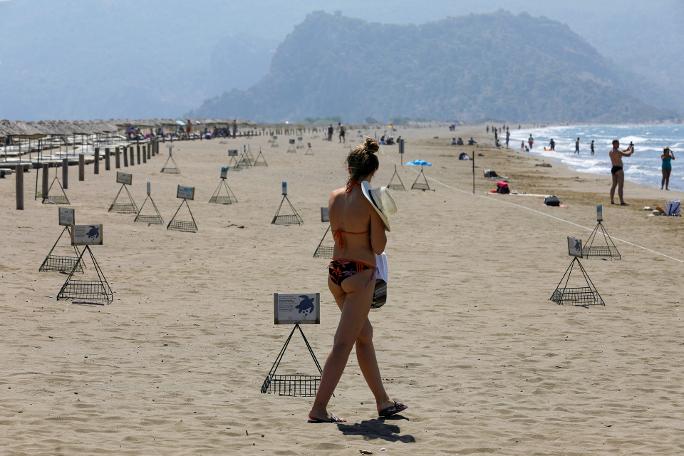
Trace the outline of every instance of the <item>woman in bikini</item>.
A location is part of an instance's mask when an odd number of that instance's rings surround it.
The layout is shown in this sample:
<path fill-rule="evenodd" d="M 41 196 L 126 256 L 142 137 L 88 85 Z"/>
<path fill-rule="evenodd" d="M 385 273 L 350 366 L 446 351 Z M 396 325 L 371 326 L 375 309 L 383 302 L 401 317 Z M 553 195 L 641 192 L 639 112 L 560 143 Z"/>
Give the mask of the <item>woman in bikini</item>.
<path fill-rule="evenodd" d="M 669 190 L 669 182 L 672 169 L 671 161 L 675 159 L 674 155 L 670 148 L 666 147 L 663 152 L 661 156 L 662 164 L 662 171 L 661 190 Z"/>
<path fill-rule="evenodd" d="M 326 361 L 315 400 L 309 415 L 309 422 L 327 422 L 332 423 L 345 421 L 327 412 L 327 405 L 340 379 L 351 351 L 354 345 L 360 369 L 375 399 L 379 416 L 388 417 L 405 410 L 406 406 L 390 399 L 384 388 L 378 366 L 372 339 L 373 329 L 368 319 L 375 283 L 375 255 L 383 252 L 386 244 L 385 225 L 364 195 L 361 188 L 361 181 L 370 181 L 380 164 L 375 154 L 379 148 L 377 141 L 367 137 L 363 144 L 356 146 L 347 157 L 349 179 L 345 187 L 334 190 L 329 197 L 330 222 L 335 242 L 333 258 L 329 266 L 328 286 L 342 314 L 334 338 L 332 350 Z"/>

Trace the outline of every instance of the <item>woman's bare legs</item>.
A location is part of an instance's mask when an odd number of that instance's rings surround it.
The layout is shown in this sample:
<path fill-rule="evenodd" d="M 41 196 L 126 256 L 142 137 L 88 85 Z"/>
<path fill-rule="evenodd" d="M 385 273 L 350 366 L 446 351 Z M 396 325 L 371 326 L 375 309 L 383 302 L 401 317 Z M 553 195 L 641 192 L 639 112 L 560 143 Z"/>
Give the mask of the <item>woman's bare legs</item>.
<path fill-rule="evenodd" d="M 340 379 L 348 360 L 349 355 L 367 320 L 373 291 L 373 283 L 374 269 L 368 269 L 344 280 L 342 290 L 344 294 L 341 317 L 334 339 L 333 348 L 325 363 L 321 380 L 313 406 L 309 414 L 309 418 L 328 419 L 327 405 Z M 329 281 L 329 286 L 335 297 L 340 295 L 338 287 Z"/>

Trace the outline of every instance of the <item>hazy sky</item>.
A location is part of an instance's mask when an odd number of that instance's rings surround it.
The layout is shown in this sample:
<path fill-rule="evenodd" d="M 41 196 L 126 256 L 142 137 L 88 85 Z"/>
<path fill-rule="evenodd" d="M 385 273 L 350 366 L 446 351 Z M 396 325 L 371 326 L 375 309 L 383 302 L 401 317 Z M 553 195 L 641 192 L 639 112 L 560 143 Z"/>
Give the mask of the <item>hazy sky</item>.
<path fill-rule="evenodd" d="M 0 0 L 0 100 L 0 118 L 98 117 L 171 115 L 180 114 L 200 105 L 204 99 L 234 88 L 245 88 L 258 81 L 266 72 L 275 47 L 310 11 L 323 10 L 383 23 L 421 23 L 446 17 L 490 12 L 505 8 L 514 13 L 527 12 L 534 16 L 545 16 L 566 24 L 619 66 L 640 75 L 670 92 L 658 102 L 684 105 L 684 87 L 679 76 L 684 73 L 684 0 L 562 0 L 323 0 L 38 0 Z M 500 62 L 503 67 L 513 68 L 520 62 Z"/>

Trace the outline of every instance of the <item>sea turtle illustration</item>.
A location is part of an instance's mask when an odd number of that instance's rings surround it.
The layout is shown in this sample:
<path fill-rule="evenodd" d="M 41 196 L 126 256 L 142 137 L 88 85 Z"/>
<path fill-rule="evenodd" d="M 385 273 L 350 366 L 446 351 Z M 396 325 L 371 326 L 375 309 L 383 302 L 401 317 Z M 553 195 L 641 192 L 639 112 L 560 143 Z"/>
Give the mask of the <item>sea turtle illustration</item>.
<path fill-rule="evenodd" d="M 90 226 L 89 230 L 86 234 L 86 236 L 90 239 L 94 240 L 98 238 L 99 236 L 99 228 L 97 225 L 93 225 L 91 226 Z"/>
<path fill-rule="evenodd" d="M 300 314 L 304 314 L 305 316 L 314 311 L 315 307 L 314 301 L 311 297 L 304 295 L 300 295 L 301 301 L 296 307 Z"/>

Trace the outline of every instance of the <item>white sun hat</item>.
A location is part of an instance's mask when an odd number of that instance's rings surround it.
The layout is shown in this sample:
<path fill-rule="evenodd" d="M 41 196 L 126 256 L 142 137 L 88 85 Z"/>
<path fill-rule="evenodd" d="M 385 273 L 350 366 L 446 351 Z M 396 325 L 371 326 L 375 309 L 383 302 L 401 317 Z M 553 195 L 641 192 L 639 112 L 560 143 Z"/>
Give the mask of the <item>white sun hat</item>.
<path fill-rule="evenodd" d="M 371 187 L 369 181 L 361 181 L 361 187 L 363 194 L 370 203 L 373 208 L 378 214 L 383 222 L 387 231 L 390 231 L 390 226 L 388 217 L 393 215 L 397 212 L 397 208 L 395 202 L 386 187 L 374 188 Z"/>

